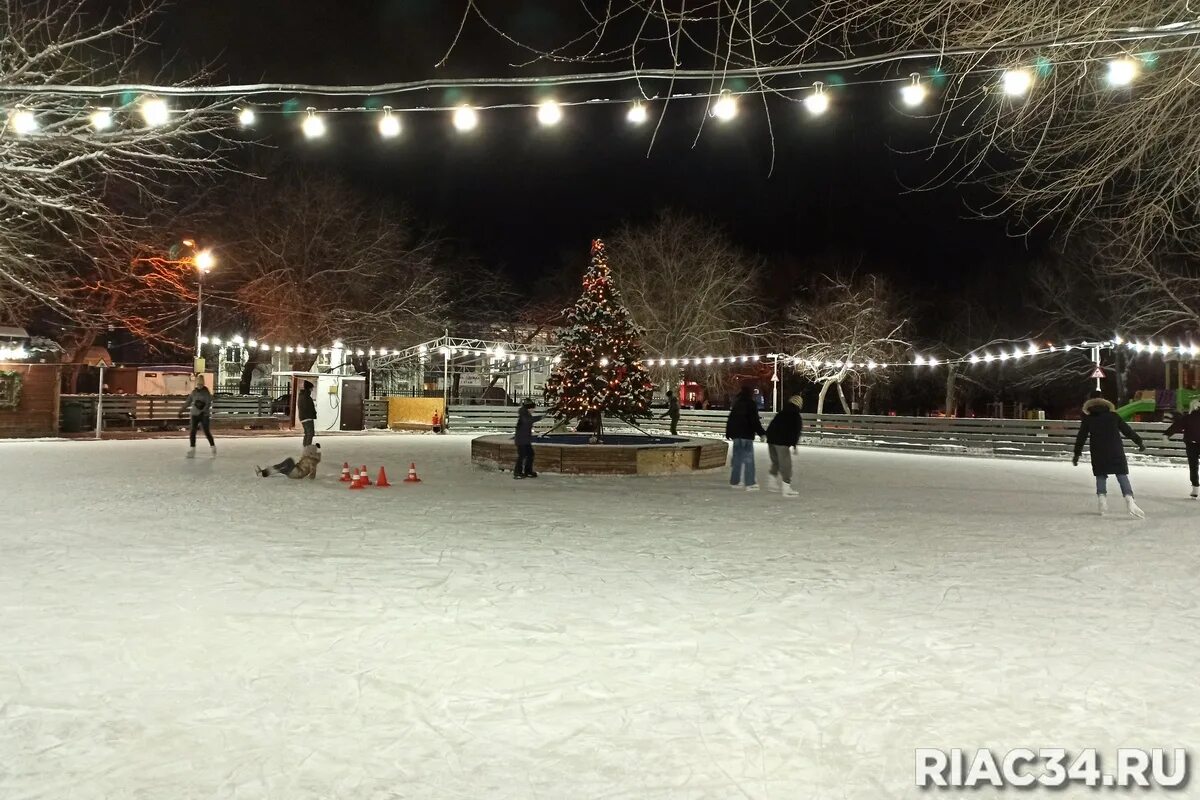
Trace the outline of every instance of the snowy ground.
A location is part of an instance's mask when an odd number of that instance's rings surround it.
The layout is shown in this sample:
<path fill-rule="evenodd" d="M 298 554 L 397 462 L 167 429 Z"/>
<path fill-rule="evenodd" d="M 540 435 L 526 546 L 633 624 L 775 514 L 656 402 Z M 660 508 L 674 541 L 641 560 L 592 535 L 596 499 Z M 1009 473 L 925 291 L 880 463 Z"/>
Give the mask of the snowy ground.
<path fill-rule="evenodd" d="M 912 788 L 916 747 L 1200 746 L 1200 576 L 1200 504 L 1188 499 L 1184 468 L 1136 468 L 1132 478 L 1149 520 L 1094 516 L 1091 473 L 1084 466 L 808 448 L 800 456 L 802 499 L 730 492 L 724 474 L 663 478 L 545 478 L 524 482 L 470 468 L 466 437 L 377 436 L 326 439 L 326 462 L 386 463 L 394 481 L 414 459 L 426 483 L 350 493 L 329 468 L 317 483 L 254 479 L 250 466 L 297 452 L 296 439 L 227 439 L 217 460 L 184 461 L 181 441 L 0 443 L 0 799 L 17 800 L 248 798 L 370 800 L 389 798 L 745 798 L 878 800 L 932 796 Z M 1036 796 L 1091 797 L 1093 792 L 1073 790 Z"/>

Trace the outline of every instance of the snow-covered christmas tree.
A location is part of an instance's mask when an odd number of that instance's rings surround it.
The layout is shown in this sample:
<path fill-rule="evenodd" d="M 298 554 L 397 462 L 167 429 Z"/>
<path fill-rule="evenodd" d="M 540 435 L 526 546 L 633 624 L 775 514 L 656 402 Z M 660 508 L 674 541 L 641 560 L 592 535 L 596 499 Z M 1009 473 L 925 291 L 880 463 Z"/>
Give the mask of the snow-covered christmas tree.
<path fill-rule="evenodd" d="M 591 264 L 583 280 L 583 293 L 572 309 L 567 312 L 568 325 L 559 337 L 562 350 L 546 386 L 551 414 L 559 419 L 593 419 L 597 423 L 596 438 L 601 439 L 600 420 L 603 413 L 631 422 L 636 418 L 649 416 L 653 385 L 646 370 L 639 332 L 621 302 L 613 284 L 603 241 L 597 239 L 592 242 Z"/>

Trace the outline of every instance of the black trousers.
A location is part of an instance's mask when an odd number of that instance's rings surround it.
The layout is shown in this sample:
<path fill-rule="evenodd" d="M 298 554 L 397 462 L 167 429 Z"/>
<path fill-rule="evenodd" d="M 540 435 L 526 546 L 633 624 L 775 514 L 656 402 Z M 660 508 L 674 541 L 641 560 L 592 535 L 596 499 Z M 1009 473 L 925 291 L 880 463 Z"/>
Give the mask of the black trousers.
<path fill-rule="evenodd" d="M 1191 483 L 1194 488 L 1200 486 L 1200 443 L 1192 443 L 1190 442 L 1186 444 L 1186 451 Z"/>
<path fill-rule="evenodd" d="M 304 434 L 303 445 L 306 446 L 312 444 L 315 434 L 315 420 L 308 420 L 302 422 Z"/>
<path fill-rule="evenodd" d="M 190 446 L 194 448 L 196 444 L 196 437 L 198 429 L 202 427 L 205 435 L 210 446 L 216 446 L 210 430 L 210 419 L 205 416 L 191 416 L 190 435 Z"/>
<path fill-rule="evenodd" d="M 263 478 L 273 473 L 278 474 L 289 475 L 292 470 L 296 468 L 296 461 L 290 457 L 283 461 L 268 468 L 263 471 Z"/>
<path fill-rule="evenodd" d="M 670 416 L 670 432 L 672 436 L 678 435 L 679 416 Z"/>
<path fill-rule="evenodd" d="M 514 468 L 514 474 L 519 475 L 529 475 L 533 473 L 534 457 L 534 450 L 532 444 L 521 444 L 517 446 L 517 457 L 516 464 Z"/>

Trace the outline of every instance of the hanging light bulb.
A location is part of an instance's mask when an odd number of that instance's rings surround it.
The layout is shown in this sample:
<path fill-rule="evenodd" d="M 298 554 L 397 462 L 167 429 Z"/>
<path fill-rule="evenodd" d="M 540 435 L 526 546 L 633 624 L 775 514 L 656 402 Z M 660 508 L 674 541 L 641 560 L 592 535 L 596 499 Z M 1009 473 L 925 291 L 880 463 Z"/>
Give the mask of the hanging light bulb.
<path fill-rule="evenodd" d="M 643 124 L 648 118 L 648 113 L 645 105 L 641 102 L 637 100 L 629 109 L 626 115 L 627 121 L 632 124 L 637 125 Z"/>
<path fill-rule="evenodd" d="M 733 119 L 737 115 L 738 111 L 737 101 L 727 88 L 721 91 L 717 100 L 712 107 L 712 116 L 723 122 L 727 122 Z"/>
<path fill-rule="evenodd" d="M 98 108 L 91 113 L 89 119 L 92 126 L 96 131 L 101 131 L 106 130 L 112 126 L 113 122 L 112 113 L 111 109 L 105 108 Z"/>
<path fill-rule="evenodd" d="M 19 105 L 10 113 L 9 124 L 17 135 L 27 135 L 32 133 L 38 129 L 38 121 L 32 111 L 25 107 Z"/>
<path fill-rule="evenodd" d="M 902 101 L 906 106 L 913 107 L 920 105 L 925 99 L 927 92 L 926 88 L 921 82 L 919 73 L 913 72 L 910 76 L 910 83 L 902 87 L 900 91 Z"/>
<path fill-rule="evenodd" d="M 253 109 L 247 107 L 239 109 L 238 113 L 238 118 L 239 124 L 243 127 L 250 127 L 254 125 L 256 121 L 256 115 Z"/>
<path fill-rule="evenodd" d="M 538 122 L 545 127 L 549 127 L 558 124 L 561 120 L 563 115 L 561 107 L 558 103 L 552 100 L 548 100 L 543 102 L 538 106 L 537 113 Z"/>
<path fill-rule="evenodd" d="M 383 116 L 379 119 L 378 126 L 379 133 L 383 138 L 388 139 L 397 137 L 401 131 L 401 124 L 398 117 L 393 114 L 393 109 L 389 106 L 384 106 L 383 111 Z"/>
<path fill-rule="evenodd" d="M 141 113 L 146 124 L 152 127 L 160 126 L 166 124 L 169 120 L 169 108 L 164 100 L 157 98 L 151 98 L 144 101 L 141 106 Z"/>
<path fill-rule="evenodd" d="M 1009 69 L 1002 74 L 1001 85 L 1005 94 L 1011 97 L 1017 97 L 1025 95 L 1032 85 L 1033 79 L 1032 73 L 1027 69 Z"/>
<path fill-rule="evenodd" d="M 302 129 L 306 138 L 311 139 L 319 138 L 325 135 L 326 131 L 326 127 L 324 121 L 316 114 L 316 109 L 312 107 L 308 107 L 306 117 L 302 125 Z"/>
<path fill-rule="evenodd" d="M 1121 57 L 1108 62 L 1107 80 L 1111 86 L 1125 86 L 1131 84 L 1138 74 L 1138 66 L 1136 61 L 1128 57 Z"/>
<path fill-rule="evenodd" d="M 812 92 L 804 98 L 803 102 L 809 113 L 815 116 L 819 116 L 827 111 L 829 107 L 829 98 L 824 92 L 824 84 L 819 81 L 814 83 Z"/>
<path fill-rule="evenodd" d="M 461 132 L 467 132 L 476 128 L 478 124 L 478 116 L 476 111 L 471 107 L 467 105 L 463 105 L 456 109 L 453 116 L 453 124 L 456 129 Z"/>

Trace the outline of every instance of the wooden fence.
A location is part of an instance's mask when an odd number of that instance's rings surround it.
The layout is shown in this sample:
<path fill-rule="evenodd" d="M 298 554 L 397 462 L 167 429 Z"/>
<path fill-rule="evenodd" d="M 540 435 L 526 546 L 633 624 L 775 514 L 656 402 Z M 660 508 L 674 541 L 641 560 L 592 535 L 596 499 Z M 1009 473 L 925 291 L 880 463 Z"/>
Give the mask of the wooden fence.
<path fill-rule="evenodd" d="M 838 446 L 981 456 L 1039 458 L 1062 458 L 1071 454 L 1079 421 L 841 415 L 805 416 L 803 443 L 807 445 Z M 451 406 L 449 413 L 450 430 L 459 431 L 512 431 L 516 425 L 517 409 L 470 406 Z M 1185 450 L 1182 441 L 1164 439 L 1165 423 L 1130 423 L 1147 444 L 1147 455 L 1165 458 L 1184 458 Z M 679 430 L 680 435 L 723 436 L 727 411 L 681 411 Z M 638 422 L 645 430 L 660 433 L 667 431 L 669 420 L 658 418 Z M 620 420 L 606 420 L 604 424 L 614 430 L 625 430 L 629 427 Z M 549 430 L 553 423 L 546 419 L 534 428 L 539 432 Z M 773 414 L 766 412 L 761 415 L 765 427 Z"/>
<path fill-rule="evenodd" d="M 388 398 L 379 398 L 377 399 L 366 399 L 364 402 L 364 427 L 367 429 L 377 429 L 381 428 L 386 429 L 388 425 Z"/>
<path fill-rule="evenodd" d="M 109 395 L 103 397 L 103 427 L 128 427 L 132 429 L 153 425 L 186 425 L 189 418 L 185 396 Z M 233 424 L 251 425 L 269 423 L 276 425 L 287 420 L 287 414 L 272 414 L 272 398 L 255 396 L 219 396 L 214 397 L 212 413 L 214 422 L 223 421 Z M 82 407 L 83 427 L 86 431 L 95 428 L 97 395 L 61 395 L 61 405 L 76 404 Z"/>

